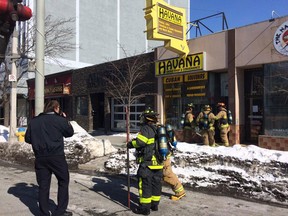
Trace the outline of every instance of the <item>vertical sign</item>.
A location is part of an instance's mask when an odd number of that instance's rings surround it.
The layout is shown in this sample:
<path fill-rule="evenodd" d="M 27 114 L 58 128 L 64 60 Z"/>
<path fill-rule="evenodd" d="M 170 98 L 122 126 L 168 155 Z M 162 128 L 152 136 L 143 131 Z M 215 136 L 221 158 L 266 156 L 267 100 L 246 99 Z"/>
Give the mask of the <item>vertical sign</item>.
<path fill-rule="evenodd" d="M 163 40 L 166 48 L 183 56 L 187 56 L 189 53 L 189 48 L 186 39 L 187 24 L 186 21 L 186 13 L 185 9 L 177 7 L 171 6 L 162 0 L 146 0 L 146 4 L 145 13 L 147 38 L 149 40 Z"/>

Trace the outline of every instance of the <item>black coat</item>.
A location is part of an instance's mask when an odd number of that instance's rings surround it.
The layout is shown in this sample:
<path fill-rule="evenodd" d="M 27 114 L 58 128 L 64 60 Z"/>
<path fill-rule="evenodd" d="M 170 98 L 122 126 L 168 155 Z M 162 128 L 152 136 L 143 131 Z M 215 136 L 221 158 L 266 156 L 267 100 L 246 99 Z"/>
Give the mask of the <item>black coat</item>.
<path fill-rule="evenodd" d="M 40 113 L 37 117 L 33 118 L 29 124 L 25 134 L 25 142 L 32 144 L 32 147 L 36 158 L 39 157 L 51 156 L 64 155 L 64 137 L 69 137 L 73 136 L 74 132 L 73 128 L 69 121 L 65 118 L 53 112 L 49 113 Z"/>

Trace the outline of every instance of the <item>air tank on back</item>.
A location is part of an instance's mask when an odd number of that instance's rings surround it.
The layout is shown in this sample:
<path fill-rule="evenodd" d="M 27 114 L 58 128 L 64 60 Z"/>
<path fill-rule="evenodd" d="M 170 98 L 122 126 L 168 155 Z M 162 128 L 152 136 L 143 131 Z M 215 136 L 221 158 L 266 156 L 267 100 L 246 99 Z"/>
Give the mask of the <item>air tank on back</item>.
<path fill-rule="evenodd" d="M 165 126 L 161 125 L 160 126 L 159 125 L 157 129 L 158 139 L 159 147 L 159 151 L 163 158 L 165 160 L 168 153 L 168 142 L 167 137 L 166 130 Z"/>

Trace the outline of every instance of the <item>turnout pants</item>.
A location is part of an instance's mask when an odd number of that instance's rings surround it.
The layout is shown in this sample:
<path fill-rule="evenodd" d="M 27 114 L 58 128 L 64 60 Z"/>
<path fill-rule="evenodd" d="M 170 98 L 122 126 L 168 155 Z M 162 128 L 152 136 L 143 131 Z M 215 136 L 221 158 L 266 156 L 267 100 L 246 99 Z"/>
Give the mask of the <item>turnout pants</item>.
<path fill-rule="evenodd" d="M 230 130 L 230 127 L 226 127 L 224 128 L 220 128 L 220 132 L 221 142 L 224 144 L 222 145 L 229 146 L 229 141 L 228 134 Z"/>
<path fill-rule="evenodd" d="M 177 176 L 172 170 L 170 157 L 169 157 L 164 161 L 163 174 L 163 178 L 164 182 L 165 182 L 170 185 L 176 196 L 180 196 L 185 193 L 185 191 L 182 184 L 179 180 Z"/>
<path fill-rule="evenodd" d="M 39 188 L 38 200 L 39 200 L 40 215 L 43 216 L 50 215 L 49 210 L 49 199 L 51 180 L 52 174 L 53 172 L 58 181 L 57 207 L 55 211 L 52 215 L 60 215 L 64 213 L 67 208 L 68 204 L 69 196 L 68 190 L 69 182 L 69 175 L 68 166 L 66 161 L 65 156 L 49 156 L 47 157 L 41 157 L 35 159 L 35 169 L 37 181 Z"/>
<path fill-rule="evenodd" d="M 215 132 L 214 130 L 204 129 L 201 132 L 202 137 L 202 141 L 204 145 L 208 145 L 213 146 L 215 145 L 215 140 L 214 135 L 215 137 Z"/>
<path fill-rule="evenodd" d="M 140 165 L 137 173 L 138 179 L 139 201 L 141 206 L 150 210 L 151 206 L 153 206 L 158 205 L 160 201 L 162 188 L 162 184 L 163 170 L 161 169 L 151 169 L 147 166 L 143 164 L 140 164 Z"/>

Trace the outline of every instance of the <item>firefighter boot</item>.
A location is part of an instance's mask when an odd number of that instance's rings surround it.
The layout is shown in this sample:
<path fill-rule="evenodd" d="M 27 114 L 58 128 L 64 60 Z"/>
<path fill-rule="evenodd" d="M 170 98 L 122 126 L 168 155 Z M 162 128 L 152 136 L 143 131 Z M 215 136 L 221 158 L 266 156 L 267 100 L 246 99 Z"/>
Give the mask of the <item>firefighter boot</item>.
<path fill-rule="evenodd" d="M 178 193 L 174 193 L 176 194 L 171 196 L 171 200 L 175 201 L 179 200 L 185 196 L 186 194 L 184 190 Z"/>
<path fill-rule="evenodd" d="M 146 207 L 140 206 L 134 210 L 135 215 L 136 214 L 145 215 L 149 215 L 150 213 L 150 209 Z"/>
<path fill-rule="evenodd" d="M 151 206 L 151 210 L 154 211 L 158 211 L 158 204 L 152 204 Z"/>

